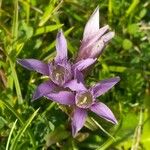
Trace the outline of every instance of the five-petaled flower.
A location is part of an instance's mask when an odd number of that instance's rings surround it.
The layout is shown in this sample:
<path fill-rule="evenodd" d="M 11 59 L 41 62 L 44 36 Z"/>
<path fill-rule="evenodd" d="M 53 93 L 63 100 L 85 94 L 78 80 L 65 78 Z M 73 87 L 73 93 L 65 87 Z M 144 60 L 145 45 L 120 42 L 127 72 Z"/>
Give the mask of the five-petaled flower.
<path fill-rule="evenodd" d="M 37 99 L 41 97 L 51 93 L 51 95 L 49 98 L 53 99 L 53 93 L 57 92 L 58 94 L 57 96 L 59 96 L 59 92 L 61 93 L 61 89 L 65 87 L 65 84 L 70 82 L 72 79 L 76 78 L 75 75 L 75 70 L 77 69 L 81 71 L 83 70 L 92 64 L 96 61 L 96 59 L 88 58 L 80 61 L 74 64 L 72 64 L 68 61 L 67 52 L 67 43 L 62 31 L 63 30 L 60 30 L 57 35 L 56 42 L 56 51 L 57 53 L 55 58 L 54 61 L 50 62 L 47 64 L 44 63 L 44 62 L 34 59 L 18 59 L 18 61 L 17 62 L 24 67 L 30 70 L 34 70 L 42 74 L 43 75 L 49 76 L 50 79 L 47 81 L 39 85 L 36 90 L 33 96 L 33 100 Z M 67 96 L 67 97 L 71 95 L 70 93 L 72 93 L 70 91 L 66 91 L 63 98 Z M 65 100 L 62 100 L 61 104 L 65 104 Z M 69 100 L 71 104 L 73 100 Z"/>
<path fill-rule="evenodd" d="M 76 71 L 78 72 L 77 79 L 73 80 L 67 84 L 66 83 L 66 87 L 70 88 L 73 91 L 75 91 L 74 98 L 74 111 L 72 119 L 72 134 L 74 137 L 83 126 L 85 122 L 87 115 L 87 111 L 89 110 L 95 113 L 99 116 L 112 123 L 116 125 L 117 121 L 112 112 L 104 103 L 98 101 L 97 98 L 105 93 L 110 89 L 117 83 L 119 82 L 120 78 L 118 77 L 111 78 L 106 80 L 103 80 L 96 84 L 90 88 L 87 89 L 85 85 L 83 83 L 83 78 L 80 72 Z M 77 83 L 76 80 L 78 80 L 78 84 L 75 83 Z"/>
<path fill-rule="evenodd" d="M 91 16 L 86 25 L 84 31 L 83 36 L 83 40 L 82 38 L 81 44 L 77 57 L 76 61 L 77 61 L 88 58 L 98 58 L 102 52 L 107 43 L 114 37 L 114 32 L 106 32 L 109 30 L 109 26 L 107 25 L 101 28 L 99 26 L 99 7 L 97 7 Z"/>

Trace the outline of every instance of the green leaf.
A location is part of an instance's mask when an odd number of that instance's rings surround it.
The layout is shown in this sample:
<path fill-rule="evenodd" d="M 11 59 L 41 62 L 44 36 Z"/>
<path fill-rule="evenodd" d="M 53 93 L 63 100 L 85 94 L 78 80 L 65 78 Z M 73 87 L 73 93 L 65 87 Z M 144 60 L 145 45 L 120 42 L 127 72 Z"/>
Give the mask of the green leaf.
<path fill-rule="evenodd" d="M 62 24 L 55 24 L 57 25 L 53 25 L 45 26 L 41 27 L 36 30 L 34 36 L 35 36 L 46 33 L 51 32 L 60 28 L 64 25 Z"/>
<path fill-rule="evenodd" d="M 115 137 L 115 141 L 113 138 L 109 138 L 104 144 L 97 148 L 97 150 L 105 150 L 109 148 L 113 143 L 113 146 L 119 149 L 121 149 L 122 145 L 126 148 L 129 146 L 131 146 L 132 142 L 131 138 L 128 138 L 132 135 L 133 135 L 135 129 L 138 123 L 138 116 L 132 113 L 130 113 L 126 114 L 123 118 L 122 122 L 120 122 L 120 123 L 115 130 L 114 134 L 113 132 L 113 137 Z M 131 122 L 133 123 L 130 123 Z"/>

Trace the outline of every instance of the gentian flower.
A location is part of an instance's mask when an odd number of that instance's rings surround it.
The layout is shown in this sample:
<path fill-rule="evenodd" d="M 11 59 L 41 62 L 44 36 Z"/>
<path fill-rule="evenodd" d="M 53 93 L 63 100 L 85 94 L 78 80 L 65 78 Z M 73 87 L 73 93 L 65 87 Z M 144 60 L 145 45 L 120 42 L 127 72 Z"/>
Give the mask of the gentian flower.
<path fill-rule="evenodd" d="M 98 58 L 102 52 L 107 43 L 114 37 L 114 32 L 106 32 L 109 30 L 109 26 L 107 25 L 101 28 L 99 26 L 99 7 L 97 7 L 91 16 L 86 25 L 84 31 L 83 36 L 83 40 L 82 38 L 81 44 L 77 57 L 76 61 L 77 61 L 88 58 Z"/>
<path fill-rule="evenodd" d="M 72 128 L 72 135 L 75 137 L 80 129 L 82 128 L 86 120 L 87 114 L 87 113 L 89 110 L 95 113 L 99 116 L 110 122 L 114 124 L 117 124 L 117 121 L 111 110 L 103 103 L 98 101 L 97 98 L 105 93 L 110 89 L 117 83 L 119 82 L 120 78 L 118 77 L 112 78 L 105 80 L 103 80 L 96 84 L 90 88 L 86 88 L 86 87 L 83 83 L 83 77 L 81 73 L 77 70 L 76 71 L 76 79 L 71 81 L 64 85 L 73 91 L 71 97 L 64 97 L 64 95 L 66 92 L 67 91 L 62 91 L 59 94 L 55 93 L 53 95 L 49 94 L 45 96 L 49 98 L 53 97 L 53 101 L 55 96 L 55 101 L 59 102 L 65 99 L 66 102 L 68 102 L 72 101 L 72 104 L 68 103 L 68 105 L 73 105 L 74 107 L 74 109 L 72 119 L 72 124 L 71 122 Z"/>
<path fill-rule="evenodd" d="M 59 98 L 59 92 L 61 95 L 61 89 L 64 88 L 65 84 L 70 82 L 71 80 L 75 78 L 74 74 L 74 70 L 77 69 L 81 71 L 83 70 L 92 64 L 96 61 L 96 59 L 92 59 L 90 58 L 83 60 L 80 61 L 75 64 L 71 64 L 68 60 L 67 51 L 67 43 L 62 31 L 60 30 L 57 35 L 56 42 L 56 51 L 57 53 L 55 58 L 54 61 L 50 62 L 47 64 L 41 61 L 34 59 L 18 59 L 18 62 L 19 64 L 27 69 L 37 71 L 37 72 L 42 74 L 43 75 L 49 76 L 50 79 L 47 81 L 39 85 L 36 90 L 33 96 L 33 100 L 34 100 L 51 93 L 51 99 L 53 99 L 53 93 L 57 92 L 58 95 L 57 95 Z M 64 100 L 60 101 L 62 100 L 58 101 L 62 104 L 66 104 L 65 99 L 65 97 L 69 97 L 71 98 L 72 94 L 71 92 L 67 91 L 66 91 L 62 94 L 64 94 Z M 69 101 L 72 105 L 72 99 L 69 100 Z"/>

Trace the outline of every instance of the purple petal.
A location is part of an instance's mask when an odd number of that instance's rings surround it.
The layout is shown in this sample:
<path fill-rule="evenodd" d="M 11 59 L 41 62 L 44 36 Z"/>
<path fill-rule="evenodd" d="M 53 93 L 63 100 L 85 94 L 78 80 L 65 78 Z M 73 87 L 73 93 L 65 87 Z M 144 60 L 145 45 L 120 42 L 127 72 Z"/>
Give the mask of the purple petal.
<path fill-rule="evenodd" d="M 90 37 L 90 42 L 88 43 L 92 43 L 91 44 L 95 42 L 99 39 L 104 35 L 106 34 L 106 33 L 109 29 L 109 25 L 104 25 L 106 26 L 101 27 L 96 34 Z"/>
<path fill-rule="evenodd" d="M 105 46 L 105 44 L 103 40 L 99 40 L 99 41 L 95 43 L 95 44 L 88 53 L 90 54 L 88 55 L 92 58 L 96 58 L 100 56 Z"/>
<path fill-rule="evenodd" d="M 41 61 L 34 59 L 18 59 L 17 61 L 19 64 L 27 69 L 36 71 L 44 75 L 49 75 L 49 69 L 47 64 L 46 64 Z"/>
<path fill-rule="evenodd" d="M 77 70 L 81 71 L 85 69 L 94 63 L 97 59 L 89 58 L 86 59 L 78 61 L 76 64 L 74 64 L 73 68 L 75 69 L 79 69 Z"/>
<path fill-rule="evenodd" d="M 75 80 L 72 80 L 64 85 L 64 87 L 68 87 L 69 88 L 73 91 L 78 91 L 87 90 L 83 83 L 82 82 L 78 82 L 76 78 Z"/>
<path fill-rule="evenodd" d="M 117 121 L 113 113 L 112 112 L 104 103 L 99 102 L 94 104 L 90 107 L 90 110 L 98 115 L 104 119 L 114 124 L 117 124 Z"/>
<path fill-rule="evenodd" d="M 83 126 L 86 120 L 87 115 L 87 111 L 84 109 L 76 108 L 72 119 L 72 134 L 74 138 L 78 132 Z"/>
<path fill-rule="evenodd" d="M 55 61 L 58 62 L 62 62 L 64 59 L 66 62 L 67 58 L 67 43 L 63 33 L 62 30 L 60 30 L 57 35 L 56 42 L 56 46 L 57 54 L 55 58 Z"/>
<path fill-rule="evenodd" d="M 108 25 L 103 26 L 105 27 L 100 28 L 98 32 L 92 36 L 89 37 L 89 39 L 82 41 L 82 43 L 80 49 L 81 51 L 85 51 L 88 47 L 94 44 L 96 43 L 94 42 L 96 42 L 108 31 L 109 27 Z"/>
<path fill-rule="evenodd" d="M 109 32 L 107 33 L 101 37 L 101 39 L 97 42 L 95 44 L 92 49 L 89 53 L 89 55 L 91 58 L 95 58 L 99 57 L 107 43 L 114 37 L 115 33 L 113 32 Z"/>
<path fill-rule="evenodd" d="M 84 31 L 83 36 L 83 40 L 85 40 L 92 36 L 93 35 L 98 32 L 99 28 L 99 7 L 97 7 L 91 16 L 86 25 Z"/>
<path fill-rule="evenodd" d="M 39 85 L 35 91 L 34 95 L 33 96 L 33 100 L 35 100 L 43 96 L 52 92 L 54 92 L 54 90 L 58 87 L 51 81 L 47 81 Z"/>
<path fill-rule="evenodd" d="M 90 38 L 92 39 L 86 41 L 82 41 L 82 43 L 78 54 L 77 61 L 81 60 L 82 59 L 91 58 L 95 58 L 99 57 L 107 43 L 114 37 L 115 33 L 113 32 L 109 32 L 105 34 L 101 37 L 102 34 L 98 33 L 94 36 Z M 104 32 L 105 30 L 106 32 L 107 27 L 106 25 Z"/>
<path fill-rule="evenodd" d="M 75 102 L 75 96 L 73 92 L 65 91 L 62 91 L 58 92 L 45 95 L 45 97 L 52 100 L 61 104 L 68 105 L 73 105 Z"/>
<path fill-rule="evenodd" d="M 82 72 L 77 69 L 75 69 L 74 72 L 74 79 L 77 79 L 77 82 L 82 82 L 83 85 L 84 83 L 84 77 Z"/>
<path fill-rule="evenodd" d="M 108 32 L 108 33 L 102 36 L 101 38 L 104 42 L 106 46 L 106 42 L 107 43 L 115 36 L 115 32 Z"/>
<path fill-rule="evenodd" d="M 112 78 L 105 80 L 103 80 L 101 81 L 91 88 L 91 92 L 92 91 L 94 96 L 97 97 L 105 93 L 109 90 L 117 83 L 120 81 L 120 77 L 114 77 L 116 78 Z"/>

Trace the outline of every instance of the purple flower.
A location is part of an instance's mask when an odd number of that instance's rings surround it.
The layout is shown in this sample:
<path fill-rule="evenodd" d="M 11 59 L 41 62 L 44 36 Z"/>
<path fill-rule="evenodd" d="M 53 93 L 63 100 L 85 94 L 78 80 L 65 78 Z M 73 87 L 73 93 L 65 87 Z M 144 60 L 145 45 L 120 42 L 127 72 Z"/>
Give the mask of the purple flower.
<path fill-rule="evenodd" d="M 51 97 L 53 100 L 53 93 L 60 91 L 63 87 L 64 89 L 65 84 L 70 82 L 71 80 L 75 78 L 74 71 L 77 69 L 81 71 L 83 70 L 92 64 L 97 60 L 95 59 L 90 58 L 77 62 L 76 64 L 72 64 L 66 59 L 68 59 L 67 52 L 67 43 L 62 31 L 59 31 L 57 35 L 56 42 L 56 51 L 57 53 L 55 58 L 54 61 L 50 62 L 47 64 L 41 61 L 34 59 L 18 59 L 18 63 L 27 69 L 37 71 L 37 72 L 42 74 L 43 75 L 49 76 L 50 80 L 47 81 L 39 85 L 36 90 L 33 96 L 33 98 L 34 100 L 39 98 L 47 94 L 50 94 L 51 92 Z M 71 93 L 70 95 L 71 92 L 67 91 L 64 93 L 64 97 L 70 97 Z M 61 103 L 61 104 L 65 104 L 66 102 L 62 100 Z M 70 100 L 70 104 L 71 102 L 73 100 Z M 56 96 L 59 97 L 59 94 Z"/>
<path fill-rule="evenodd" d="M 59 102 L 60 103 L 65 100 L 65 104 L 72 105 L 74 106 L 74 110 L 72 118 L 72 134 L 74 137 L 83 126 L 85 122 L 87 115 L 87 111 L 89 110 L 95 113 L 99 116 L 112 123 L 116 125 L 117 121 L 111 110 L 103 103 L 98 101 L 97 98 L 105 93 L 110 89 L 117 83 L 119 82 L 120 78 L 118 77 L 112 78 L 105 80 L 101 81 L 95 85 L 88 89 L 87 89 L 83 83 L 83 78 L 81 73 L 77 70 L 76 69 L 77 78 L 66 84 L 65 83 L 65 87 L 67 87 L 73 91 L 72 94 L 66 96 L 66 91 L 62 91 L 58 93 L 56 93 L 52 95 L 50 94 L 46 95 L 46 97 L 51 99 L 51 98 L 55 101 Z"/>
<path fill-rule="evenodd" d="M 95 58 L 99 57 L 99 56 L 102 52 L 102 51 L 106 45 L 114 36 L 114 32 L 106 32 L 109 30 L 109 26 L 107 25 L 101 28 L 99 26 L 99 7 L 97 7 L 91 16 L 86 25 L 84 31 L 83 35 L 83 39 L 82 39 L 80 48 L 78 53 L 77 60 L 77 61 L 88 58 Z"/>

